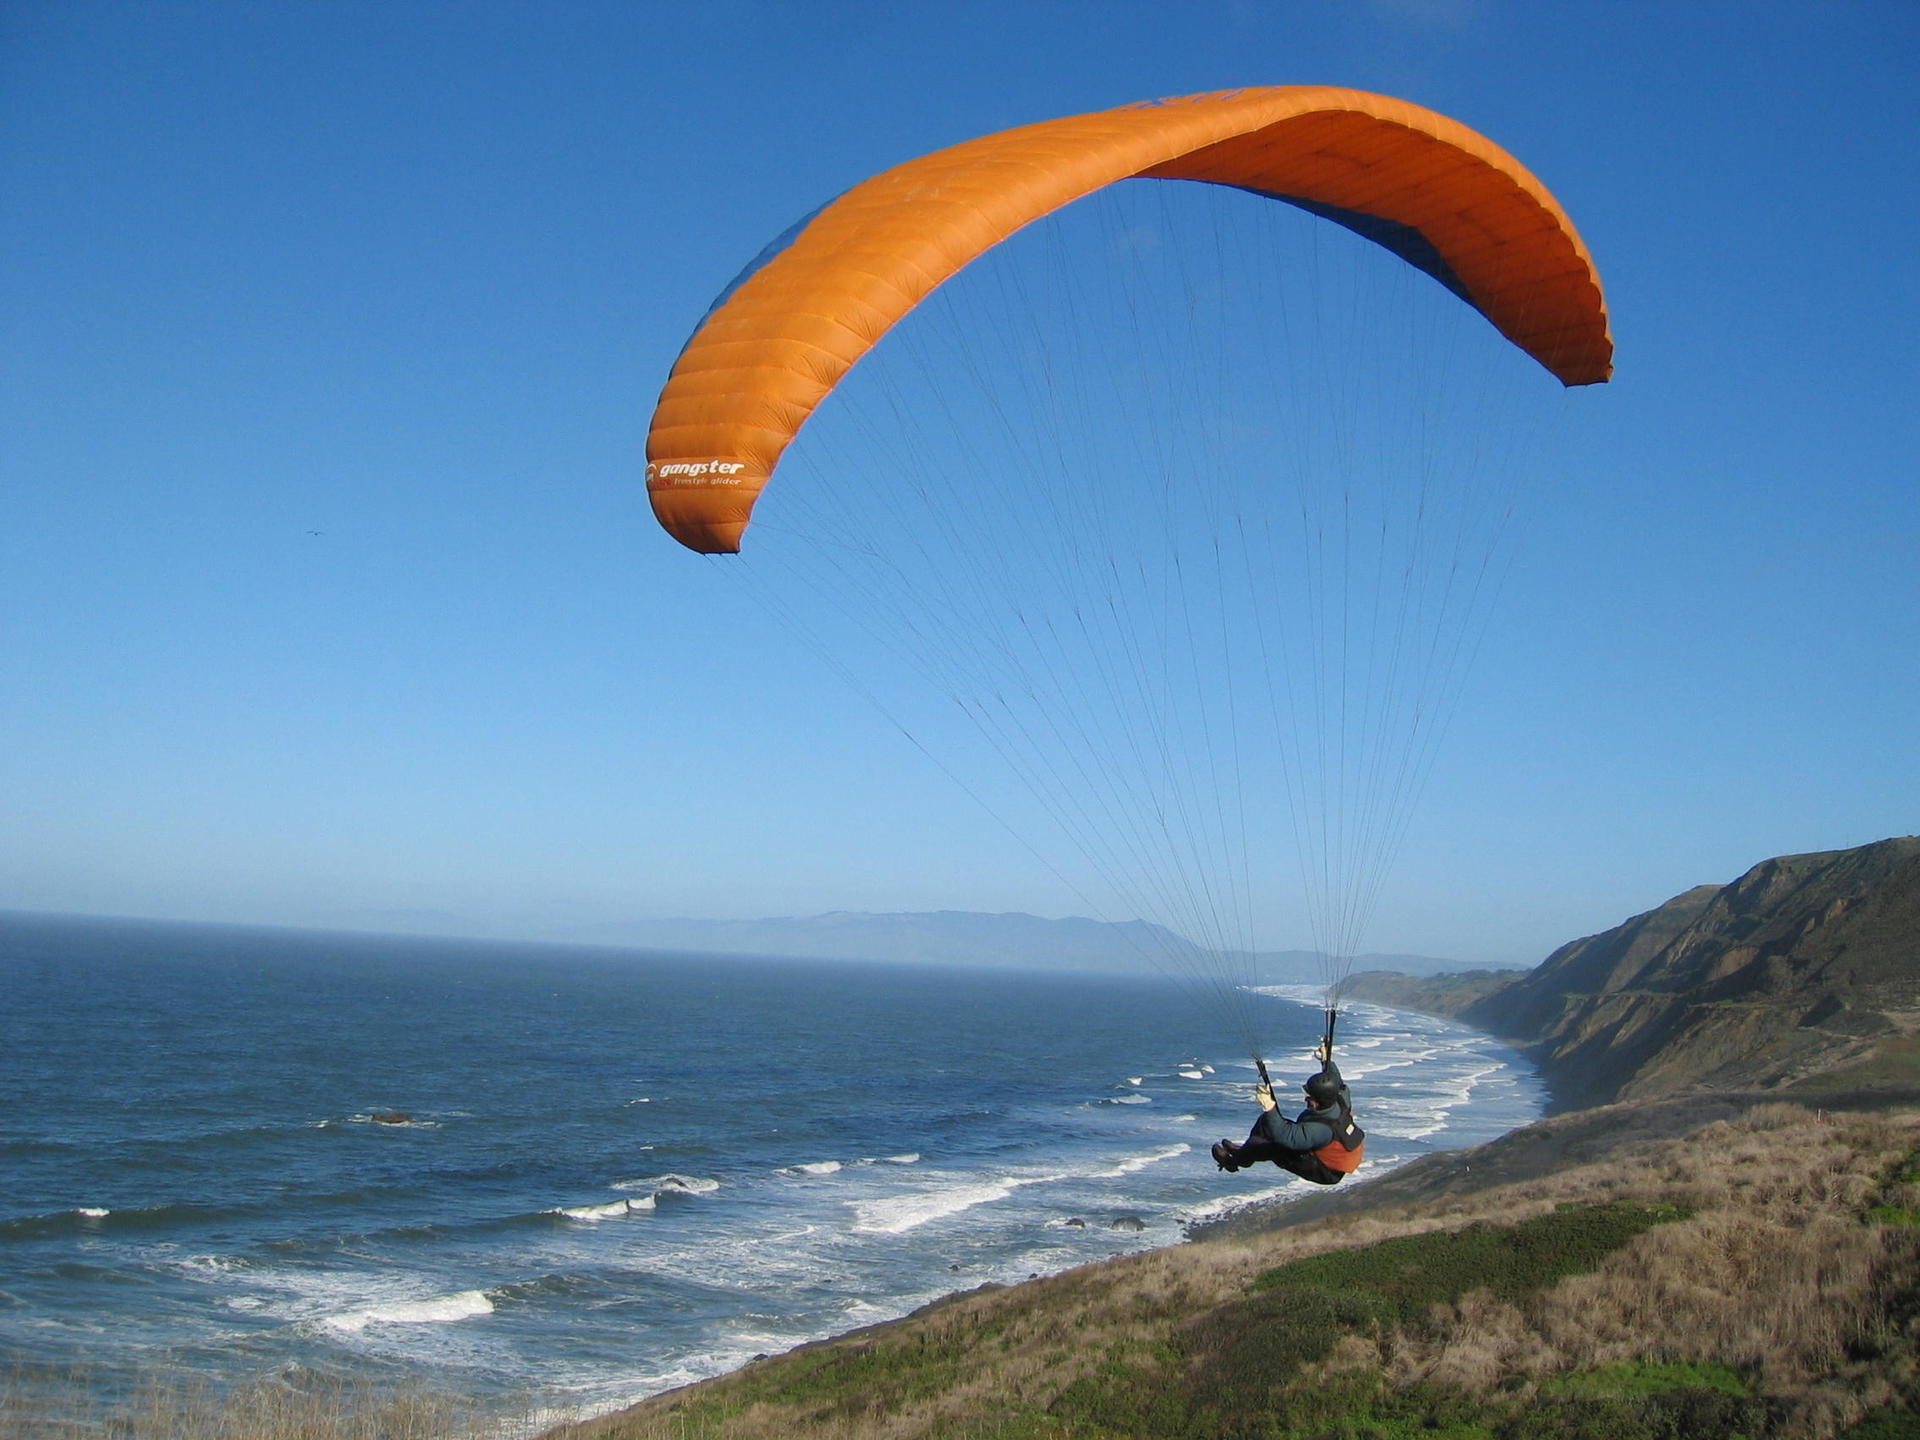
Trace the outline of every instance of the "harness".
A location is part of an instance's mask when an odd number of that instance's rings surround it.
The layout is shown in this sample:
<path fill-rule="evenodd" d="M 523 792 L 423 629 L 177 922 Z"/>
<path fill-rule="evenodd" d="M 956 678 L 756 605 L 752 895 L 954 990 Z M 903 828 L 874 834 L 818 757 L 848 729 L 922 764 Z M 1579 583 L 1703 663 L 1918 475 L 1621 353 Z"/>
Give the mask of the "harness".
<path fill-rule="evenodd" d="M 1332 1128 L 1335 1138 L 1311 1153 L 1329 1169 L 1344 1174 L 1354 1173 L 1362 1164 L 1365 1135 L 1355 1122 L 1351 1110 L 1343 1106 L 1334 1118 L 1313 1117 Z"/>

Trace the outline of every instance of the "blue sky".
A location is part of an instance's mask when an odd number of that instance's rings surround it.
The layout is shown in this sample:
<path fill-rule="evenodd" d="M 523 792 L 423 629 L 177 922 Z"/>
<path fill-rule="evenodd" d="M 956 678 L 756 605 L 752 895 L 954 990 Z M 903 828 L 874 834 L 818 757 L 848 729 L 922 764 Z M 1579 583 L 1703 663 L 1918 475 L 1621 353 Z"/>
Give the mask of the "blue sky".
<path fill-rule="evenodd" d="M 1907 3 L 1701 4 L 1395 0 L 1254 4 L 100 4 L 19 0 L 0 14 L 0 372 L 0 665 L 0 907 L 531 936 L 572 934 L 625 917 L 948 908 L 1074 913 L 1060 887 L 863 701 L 743 610 L 651 523 L 640 479 L 646 421 L 667 366 L 715 291 L 774 233 L 861 177 L 932 148 L 1035 119 L 1239 84 L 1338 83 L 1405 96 L 1482 129 L 1549 181 L 1578 222 L 1608 284 L 1619 374 L 1578 416 L 1579 468 L 1540 513 L 1369 945 L 1515 962 L 1776 853 L 1844 847 L 1920 828 L 1920 520 L 1917 516 L 1920 11 Z"/>

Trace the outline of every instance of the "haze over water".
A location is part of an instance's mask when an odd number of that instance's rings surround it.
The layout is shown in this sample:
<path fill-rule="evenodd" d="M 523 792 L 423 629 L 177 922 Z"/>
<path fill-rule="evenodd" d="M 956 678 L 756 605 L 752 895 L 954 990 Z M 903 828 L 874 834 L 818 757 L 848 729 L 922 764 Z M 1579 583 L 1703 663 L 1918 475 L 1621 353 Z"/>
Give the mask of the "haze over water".
<path fill-rule="evenodd" d="M 82 1364 L 103 1377 L 188 1369 L 228 1378 L 319 1373 L 404 1378 L 603 1409 L 800 1342 L 897 1316 L 940 1295 L 1178 1241 L 1191 1220 L 1252 1200 L 1310 1190 L 1275 1170 L 1222 1175 L 1205 1155 L 1213 1139 L 1246 1131 L 1252 1071 L 1202 997 L 1161 979 L 689 956 L 409 938 L 11 916 L 0 924 L 0 1353 L 33 1363 Z M 1538 1117 L 1544 1091 L 1511 1049 L 1438 1020 L 1356 1004 L 1343 1018 L 1341 1052 L 1377 1173 L 1431 1150 L 1480 1142 Z M 1306 1071 L 1318 1006 L 1274 994 L 1275 1076 Z"/>

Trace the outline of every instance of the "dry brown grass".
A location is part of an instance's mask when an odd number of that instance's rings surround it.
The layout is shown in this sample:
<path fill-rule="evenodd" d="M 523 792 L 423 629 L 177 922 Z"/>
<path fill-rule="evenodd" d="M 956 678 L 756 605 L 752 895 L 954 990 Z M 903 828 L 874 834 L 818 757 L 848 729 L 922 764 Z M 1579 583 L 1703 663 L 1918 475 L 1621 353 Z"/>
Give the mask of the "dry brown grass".
<path fill-rule="evenodd" d="M 1522 1218 L 1540 1204 L 1592 1194 L 1691 1207 L 1693 1219 L 1649 1230 L 1590 1275 L 1577 1276 L 1517 1307 L 1472 1295 L 1425 1332 L 1395 1336 L 1385 1366 L 1393 1384 L 1425 1379 L 1483 1390 L 1503 1381 L 1636 1362 L 1721 1364 L 1752 1376 L 1760 1393 L 1782 1401 L 1800 1420 L 1789 1433 L 1821 1435 L 1890 1400 L 1895 1386 L 1914 1377 L 1853 1358 L 1896 1340 L 1884 1332 L 1892 1290 L 1920 1273 L 1920 1239 L 1911 1229 L 1863 1224 L 1862 1214 L 1885 1186 L 1887 1175 L 1920 1139 L 1920 1116 L 1832 1117 L 1794 1105 L 1769 1104 L 1737 1122 L 1717 1122 L 1628 1172 L 1588 1166 L 1488 1196 L 1502 1208 L 1487 1219 Z"/>
<path fill-rule="evenodd" d="M 1857 1117 L 1768 1102 L 1693 1133 L 1623 1144 L 1601 1159 L 1424 1203 L 1399 1203 L 1260 1234 L 1228 1236 L 1096 1264 L 999 1293 L 972 1296 L 860 1338 L 811 1349 L 816 1358 L 913 1343 L 952 1359 L 952 1378 L 927 1394 L 864 1414 L 806 1400 L 786 1382 L 788 1356 L 566 1432 L 610 1440 L 739 1440 L 770 1436 L 840 1440 L 909 1440 L 988 1433 L 975 1422 L 1008 1401 L 1029 1407 L 1019 1435 L 1045 1435 L 1043 1411 L 1073 1382 L 1114 1359 L 1150 1368 L 1181 1324 L 1244 1295 L 1253 1276 L 1294 1259 L 1472 1223 L 1513 1224 L 1569 1204 L 1614 1200 L 1685 1206 L 1691 1218 L 1649 1229 L 1599 1266 L 1513 1305 L 1477 1291 L 1411 1325 L 1377 1337 L 1347 1336 L 1320 1371 L 1378 1370 L 1396 1388 L 1424 1381 L 1479 1393 L 1611 1365 L 1696 1363 L 1735 1369 L 1784 1416 L 1778 1434 L 1820 1440 L 1912 1386 L 1920 1335 L 1890 1332 L 1889 1295 L 1920 1273 L 1920 1228 L 1866 1223 L 1865 1210 L 1887 1200 L 1888 1177 L 1920 1144 L 1920 1110 Z"/>
<path fill-rule="evenodd" d="M 522 1440 L 549 1427 L 554 1416 L 531 1401 L 487 1403 L 417 1387 L 396 1388 L 344 1383 L 303 1390 L 270 1381 L 225 1388 L 193 1376 L 150 1376 L 116 1400 L 113 1389 L 83 1372 L 54 1372 L 20 1369 L 0 1379 L 0 1435 L 7 1440 L 76 1440 L 80 1437 L 102 1437 L 106 1440 Z"/>

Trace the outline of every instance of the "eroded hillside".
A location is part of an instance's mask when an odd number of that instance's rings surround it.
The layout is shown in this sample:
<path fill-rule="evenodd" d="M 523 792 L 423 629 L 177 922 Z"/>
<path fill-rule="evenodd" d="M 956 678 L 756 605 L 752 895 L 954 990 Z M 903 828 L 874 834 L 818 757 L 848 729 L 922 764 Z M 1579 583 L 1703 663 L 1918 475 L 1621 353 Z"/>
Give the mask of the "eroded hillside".
<path fill-rule="evenodd" d="M 1605 933 L 1568 943 L 1534 970 L 1457 1013 L 1469 1024 L 1520 1041 L 1541 1066 L 1562 1107 L 1651 1098 L 1698 1090 L 1830 1085 L 1852 1090 L 1911 1075 L 1920 1018 L 1920 838 L 1904 837 L 1850 850 L 1780 857 L 1760 863 L 1729 885 L 1697 887 Z"/>

